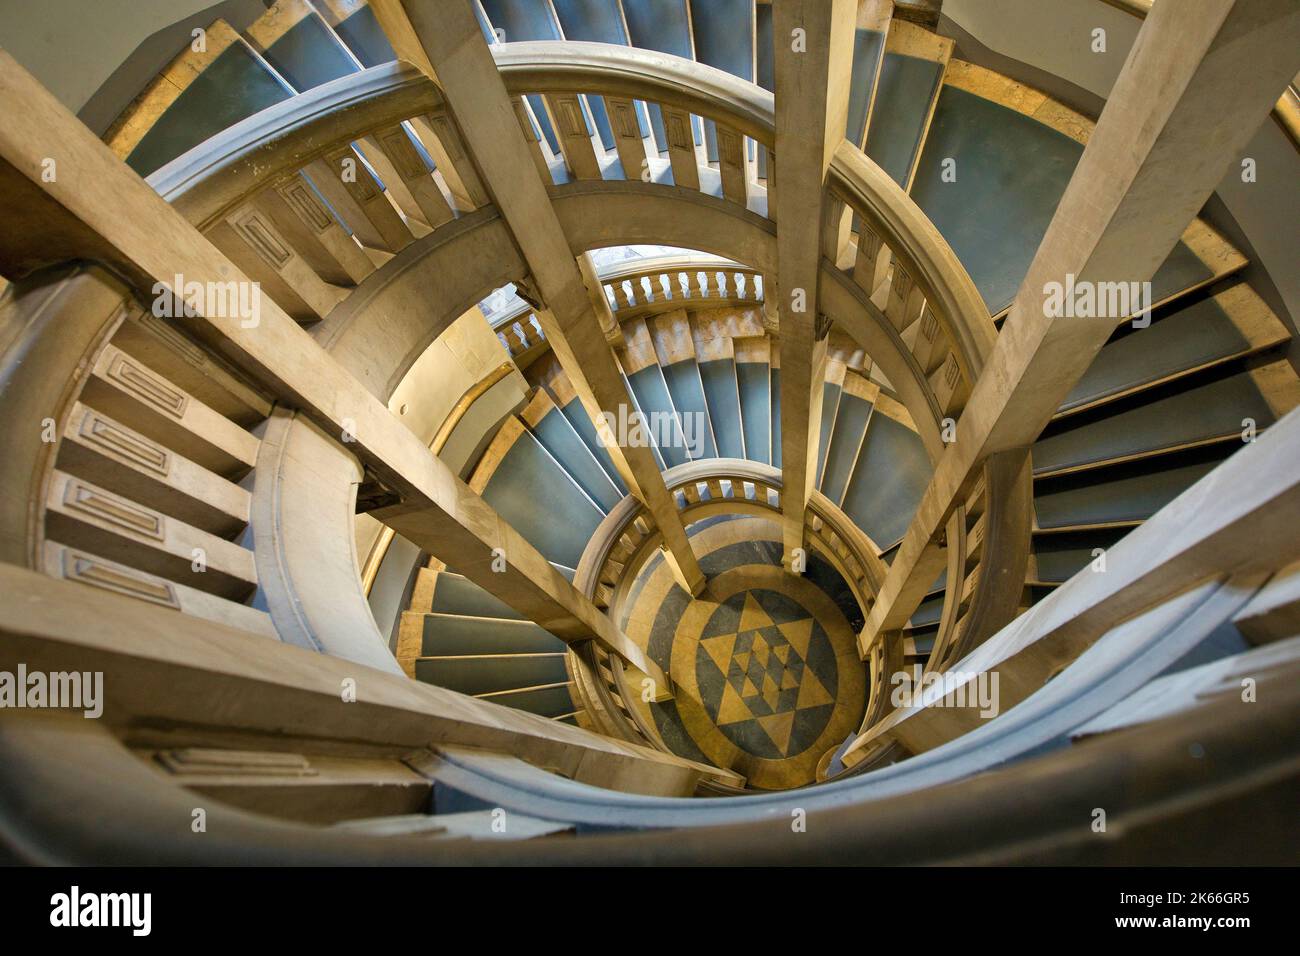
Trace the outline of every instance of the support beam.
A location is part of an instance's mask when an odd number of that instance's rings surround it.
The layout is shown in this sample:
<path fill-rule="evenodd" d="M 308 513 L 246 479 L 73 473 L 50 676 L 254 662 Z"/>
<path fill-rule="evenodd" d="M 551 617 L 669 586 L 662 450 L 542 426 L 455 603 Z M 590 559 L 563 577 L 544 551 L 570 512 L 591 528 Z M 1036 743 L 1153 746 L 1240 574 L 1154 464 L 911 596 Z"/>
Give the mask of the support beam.
<path fill-rule="evenodd" d="M 620 419 L 619 410 L 635 408 L 572 251 L 553 208 L 493 58 L 467 0 L 435 4 L 408 0 L 380 0 L 370 4 L 399 56 L 427 71 L 440 87 L 486 185 L 526 260 L 534 288 L 523 293 L 533 298 L 544 333 L 588 412 L 594 416 L 607 412 Z M 620 447 L 632 479 L 630 490 L 646 505 L 663 536 L 669 561 L 681 585 L 692 595 L 700 594 L 706 582 L 689 542 L 676 504 L 666 487 L 651 447 L 625 444 Z"/>
<path fill-rule="evenodd" d="M 0 627 L 0 668 L 12 673 L 23 664 L 31 672 L 99 671 L 103 673 L 102 720 L 85 720 L 74 711 L 76 724 L 106 727 L 141 742 L 152 734 L 168 746 L 270 738 L 310 748 L 326 739 L 334 752 L 408 754 L 441 744 L 503 751 L 538 766 L 599 786 L 646 794 L 691 796 L 699 779 L 713 779 L 735 786 L 744 782 L 737 774 L 458 693 L 197 618 L 180 619 L 174 610 L 0 563 L 0 601 L 7 610 Z M 351 680 L 357 699 L 349 703 L 339 690 Z M 13 720 L 21 713 L 7 710 L 2 719 Z"/>
<path fill-rule="evenodd" d="M 1179 4 L 1157 3 L 1143 27 L 1010 310 L 1009 316 L 958 424 L 956 439 L 944 452 L 861 635 L 860 648 L 868 648 L 877 635 L 903 627 L 919 604 L 939 567 L 928 559 L 953 509 L 965 499 L 989 455 L 1031 445 L 1126 314 L 1093 318 L 1059 317 L 1049 307 L 1049 289 L 1063 287 L 1070 275 L 1078 289 L 1087 284 L 1148 281 L 1167 256 L 1300 66 L 1300 8 L 1291 0 L 1205 0 L 1190 18 Z"/>
<path fill-rule="evenodd" d="M 780 158 L 780 188 L 776 195 L 777 240 L 781 362 L 783 561 L 788 570 L 796 568 L 796 552 L 804 548 L 805 515 L 816 472 L 829 321 L 819 315 L 817 295 L 826 176 L 833 155 L 843 137 L 847 115 L 856 10 L 855 0 L 785 0 L 772 6 L 775 56 L 775 154 Z"/>
<path fill-rule="evenodd" d="M 431 553 L 453 558 L 458 570 L 511 607 L 565 641 L 596 640 L 651 677 L 665 694 L 671 687 L 667 677 L 613 622 L 552 568 L 545 558 L 472 491 L 369 391 L 212 244 L 119 159 L 11 57 L 0 50 L 0 149 L 0 217 L 8 226 L 0 232 L 0 273 L 10 278 L 56 262 L 96 258 L 115 270 L 147 301 L 158 297 L 153 288 L 171 289 L 179 275 L 184 283 L 215 290 L 243 289 L 252 307 L 247 315 L 229 307 L 179 322 L 290 406 L 301 410 L 357 457 L 402 503 L 392 509 L 394 526 Z"/>

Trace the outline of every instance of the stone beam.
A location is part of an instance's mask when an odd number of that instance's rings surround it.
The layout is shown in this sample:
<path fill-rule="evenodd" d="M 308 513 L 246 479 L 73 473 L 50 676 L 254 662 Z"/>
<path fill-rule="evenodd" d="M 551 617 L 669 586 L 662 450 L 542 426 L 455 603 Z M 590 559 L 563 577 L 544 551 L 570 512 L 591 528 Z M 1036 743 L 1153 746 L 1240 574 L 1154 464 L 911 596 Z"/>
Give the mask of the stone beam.
<path fill-rule="evenodd" d="M 1149 281 L 1256 130 L 1300 66 L 1300 8 L 1291 0 L 1204 0 L 1190 17 L 1182 4 L 1157 3 L 1139 35 L 1010 310 L 1009 316 L 959 421 L 955 441 L 944 452 L 859 639 L 864 651 L 878 635 L 904 627 L 937 573 L 934 548 L 954 508 L 965 499 L 990 455 L 1032 444 L 1124 316 L 1062 317 L 1051 306 L 1049 290 L 1117 282 Z"/>
<path fill-rule="evenodd" d="M 540 172 L 536 167 L 513 106 L 469 3 L 464 0 L 435 4 L 406 0 L 379 0 L 371 5 L 399 56 L 428 71 L 440 87 L 489 192 L 513 234 L 527 264 L 533 288 L 521 292 L 533 300 L 546 337 L 589 414 L 597 417 L 607 411 L 620 421 L 619 410 L 635 408 L 580 269 L 553 208 Z M 621 456 L 632 479 L 629 488 L 646 506 L 664 537 L 666 554 L 680 584 L 694 596 L 701 592 L 706 582 L 689 542 L 675 502 L 667 490 L 652 449 L 646 445 L 620 444 Z"/>
<path fill-rule="evenodd" d="M 797 570 L 796 553 L 803 550 L 805 514 L 816 471 L 829 321 L 819 314 L 817 293 L 826 177 L 832 157 L 845 134 L 856 11 L 855 0 L 784 0 L 772 6 L 775 59 L 775 153 L 779 166 L 774 215 L 777 222 L 777 296 L 780 326 L 783 489 L 782 493 L 783 561 L 788 569 Z"/>
<path fill-rule="evenodd" d="M 75 259 L 99 259 L 124 277 L 143 300 L 155 299 L 154 287 L 170 289 L 178 277 L 211 289 L 235 282 L 253 290 L 249 315 L 203 315 L 181 320 L 186 329 L 274 392 L 287 407 L 299 409 L 361 461 L 402 503 L 391 508 L 394 526 L 431 553 L 453 559 L 456 568 L 520 613 L 566 641 L 596 640 L 651 677 L 665 693 L 671 686 L 666 675 L 600 611 L 549 565 L 546 559 L 445 465 L 373 395 L 208 240 L 119 159 L 8 54 L 0 55 L 0 182 L 0 274 L 16 276 L 48 264 Z"/>
<path fill-rule="evenodd" d="M 503 752 L 578 780 L 631 792 L 689 797 L 700 779 L 712 778 L 736 787 L 744 782 L 739 775 L 503 706 L 194 617 L 180 627 L 175 610 L 0 563 L 0 598 L 7 612 L 0 624 L 0 668 L 13 672 L 20 663 L 32 671 L 54 672 L 90 669 L 104 673 L 103 720 L 85 721 L 74 711 L 76 722 L 106 726 L 120 733 L 152 727 L 184 727 L 190 735 L 251 739 L 274 732 L 278 739 L 303 742 L 323 740 L 373 754 L 378 749 L 413 752 L 439 745 L 468 746 Z M 348 703 L 339 692 L 345 680 L 354 681 L 358 699 Z"/>

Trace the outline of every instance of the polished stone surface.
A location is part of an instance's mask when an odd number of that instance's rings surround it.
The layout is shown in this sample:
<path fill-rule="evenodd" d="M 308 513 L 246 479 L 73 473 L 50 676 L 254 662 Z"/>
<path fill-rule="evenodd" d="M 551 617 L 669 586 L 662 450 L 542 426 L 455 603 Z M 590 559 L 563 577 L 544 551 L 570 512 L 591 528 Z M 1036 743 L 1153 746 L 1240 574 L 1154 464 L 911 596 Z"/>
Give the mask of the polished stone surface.
<path fill-rule="evenodd" d="M 660 558 L 650 561 L 630 590 L 621 620 L 627 633 L 670 673 L 676 686 L 675 699 L 659 704 L 638 702 L 643 720 L 655 729 L 672 752 L 742 772 L 755 789 L 783 789 L 812 783 L 819 758 L 858 729 L 866 703 L 865 665 L 857 658 L 852 620 L 860 617 L 848 587 L 830 566 L 814 557 L 805 576 L 791 576 L 780 567 L 779 525 L 763 518 L 737 517 L 700 522 L 688 529 L 710 586 L 694 601 L 675 584 Z"/>

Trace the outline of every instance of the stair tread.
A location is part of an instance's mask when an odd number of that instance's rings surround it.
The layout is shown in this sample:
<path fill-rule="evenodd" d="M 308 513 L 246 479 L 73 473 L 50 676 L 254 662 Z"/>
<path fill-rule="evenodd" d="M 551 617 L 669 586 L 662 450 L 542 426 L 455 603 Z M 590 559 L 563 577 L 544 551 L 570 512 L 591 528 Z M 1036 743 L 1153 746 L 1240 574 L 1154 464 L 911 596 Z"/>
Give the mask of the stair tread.
<path fill-rule="evenodd" d="M 862 398 L 845 392 L 840 396 L 839 408 L 826 457 L 821 486 L 822 492 L 837 504 L 841 502 L 869 427 L 872 403 Z"/>
<path fill-rule="evenodd" d="M 453 572 L 438 572 L 431 613 L 437 613 L 523 621 L 522 616 L 497 598 L 464 576 Z"/>
<path fill-rule="evenodd" d="M 712 426 L 708 413 L 707 402 L 700 370 L 694 358 L 663 366 L 663 373 L 673 405 L 678 413 L 689 453 L 693 459 L 718 457 Z"/>
<path fill-rule="evenodd" d="M 858 461 L 845 493 L 843 510 L 880 548 L 887 548 L 900 538 L 906 530 L 930 478 L 931 463 L 917 434 L 903 424 L 884 414 L 874 413 Z"/>
<path fill-rule="evenodd" d="M 427 613 L 422 616 L 421 657 L 478 657 L 546 653 L 565 653 L 565 645 L 556 637 L 532 622 L 488 617 L 474 617 L 458 614 Z"/>
<path fill-rule="evenodd" d="M 610 479 L 605 470 L 592 454 L 567 418 L 559 409 L 551 408 L 532 428 L 533 433 L 579 487 L 588 494 L 606 514 L 624 497 Z"/>
<path fill-rule="evenodd" d="M 494 692 L 536 688 L 567 682 L 568 678 L 564 654 L 543 653 L 514 655 L 482 655 L 451 657 L 419 658 L 413 663 L 417 679 L 458 692 L 473 695 L 489 694 Z"/>
<path fill-rule="evenodd" d="M 148 176 L 172 160 L 240 121 L 266 108 L 292 97 L 293 91 L 256 54 L 241 37 L 215 57 L 155 120 L 127 157 L 127 164 L 143 176 Z"/>
<path fill-rule="evenodd" d="M 879 83 L 871 116 L 871 126 L 866 138 L 866 154 L 902 187 L 906 188 L 923 142 L 933 99 L 937 96 L 943 75 L 943 63 L 886 50 L 881 66 Z"/>
<path fill-rule="evenodd" d="M 396 57 L 389 41 L 374 13 L 367 4 L 363 4 L 354 12 L 333 24 L 333 29 L 366 68 L 394 61 Z"/>
<path fill-rule="evenodd" d="M 1273 422 L 1273 413 L 1248 373 L 1242 373 L 1121 411 L 1051 435 L 1038 441 L 1032 449 L 1035 475 L 1124 459 L 1241 433 L 1243 418 L 1252 417 L 1260 429 Z"/>
<path fill-rule="evenodd" d="M 1111 480 L 1093 480 L 1080 485 L 1036 494 L 1034 501 L 1038 527 L 1043 530 L 1080 526 L 1145 520 L 1220 463 L 1213 459 Z"/>
<path fill-rule="evenodd" d="M 482 497 L 537 549 L 550 560 L 558 561 L 569 567 L 576 567 L 587 544 L 604 515 L 530 432 L 522 432 L 502 457 L 483 490 Z"/>
<path fill-rule="evenodd" d="M 1111 341 L 1102 349 L 1062 404 L 1061 411 L 1077 410 L 1105 398 L 1123 394 L 1211 364 L 1286 341 L 1287 331 L 1248 288 L 1244 284 L 1218 297 L 1204 299 L 1152 324 L 1149 328 L 1137 330 Z M 1236 322 L 1225 309 L 1224 304 L 1235 310 Z"/>
<path fill-rule="evenodd" d="M 360 70 L 357 62 L 337 35 L 311 8 L 306 0 L 281 0 L 246 32 L 269 64 L 299 93 Z"/>
<path fill-rule="evenodd" d="M 739 399 L 740 422 L 741 426 L 738 430 L 743 436 L 743 457 L 768 464 L 771 460 L 771 377 L 769 364 L 765 362 L 737 362 L 734 367 Z"/>
<path fill-rule="evenodd" d="M 718 453 L 721 457 L 734 458 L 744 458 L 748 449 L 749 428 L 748 423 L 742 419 L 745 397 L 740 385 L 740 366 L 730 358 L 699 362 L 699 369 L 710 417 L 713 424 Z"/>

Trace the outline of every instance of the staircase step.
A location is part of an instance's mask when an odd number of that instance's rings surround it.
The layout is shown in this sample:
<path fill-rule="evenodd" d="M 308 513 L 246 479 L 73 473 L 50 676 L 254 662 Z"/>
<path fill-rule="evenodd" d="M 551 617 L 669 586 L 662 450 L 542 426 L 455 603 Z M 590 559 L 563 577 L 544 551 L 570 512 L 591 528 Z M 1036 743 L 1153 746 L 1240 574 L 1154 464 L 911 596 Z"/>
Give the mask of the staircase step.
<path fill-rule="evenodd" d="M 886 38 L 893 10 L 892 0 L 864 0 L 858 6 L 845 137 L 860 148 L 864 145 L 874 99 L 877 91 Z"/>
<path fill-rule="evenodd" d="M 198 53 L 188 46 L 134 102 L 105 137 L 111 148 L 142 176 L 147 176 L 184 153 L 240 121 L 293 95 L 293 89 L 225 22 L 219 20 L 208 26 L 205 32 L 206 51 Z"/>
<path fill-rule="evenodd" d="M 1060 414 L 1079 411 L 1229 360 L 1277 345 L 1289 339 L 1287 330 L 1258 295 L 1244 282 L 1218 295 L 1201 300 L 1153 323 L 1149 328 L 1128 331 L 1113 339 L 1104 347 L 1061 405 Z"/>
<path fill-rule="evenodd" d="M 366 0 L 314 0 L 326 20 L 364 67 L 370 67 L 394 61 L 396 56 L 387 37 Z"/>
<path fill-rule="evenodd" d="M 817 469 L 814 480 L 814 487 L 821 487 L 832 435 L 839 406 L 843 382 L 846 369 L 842 362 L 827 361 L 827 380 L 823 386 L 823 395 L 819 436 Z"/>
<path fill-rule="evenodd" d="M 1022 113 L 952 84 L 952 72 L 941 90 L 912 187 L 912 196 L 944 237 L 974 281 L 991 313 L 998 314 L 1012 302 L 1084 149 L 1081 144 Z"/>
<path fill-rule="evenodd" d="M 880 548 L 888 548 L 903 536 L 930 479 L 931 464 L 919 437 L 907 423 L 911 420 L 897 403 L 882 393 L 874 406 L 867 433 L 855 468 L 844 495 L 843 510 Z"/>
<path fill-rule="evenodd" d="M 850 372 L 846 377 L 840 398 L 838 411 L 831 438 L 821 485 L 822 492 L 836 504 L 841 503 L 867 433 L 873 404 L 879 393 L 879 387 L 856 374 Z"/>
<path fill-rule="evenodd" d="M 541 443 L 575 483 L 607 514 L 624 496 L 614 484 L 563 413 L 556 407 L 548 394 L 543 390 L 539 390 L 520 416 Z"/>
<path fill-rule="evenodd" d="M 657 452 L 664 468 L 674 467 L 690 460 L 676 411 L 669 393 L 648 326 L 644 320 L 634 319 L 623 324 L 624 346 L 619 352 L 619 359 L 624 371 L 630 393 L 638 409 L 646 419 Z"/>
<path fill-rule="evenodd" d="M 944 602 L 944 594 L 940 593 L 935 596 L 929 597 L 920 604 L 917 610 L 909 621 L 909 628 L 919 629 L 937 625 L 941 619 Z"/>
<path fill-rule="evenodd" d="M 569 683 L 555 683 L 555 684 L 504 691 L 479 696 L 482 699 L 551 719 L 566 717 L 575 711 Z"/>
<path fill-rule="evenodd" d="M 415 661 L 415 673 L 419 680 L 465 694 L 479 695 L 566 683 L 569 679 L 565 665 L 565 652 L 551 653 L 474 655 L 420 658 Z"/>
<path fill-rule="evenodd" d="M 770 422 L 771 426 L 771 464 L 778 469 L 783 468 L 782 459 L 781 405 L 779 356 L 774 352 L 773 359 L 770 369 L 770 386 L 769 390 L 771 406 Z"/>
<path fill-rule="evenodd" d="M 603 518 L 602 512 L 518 419 L 512 418 L 505 423 L 480 463 L 471 486 L 521 534 L 549 560 L 576 567 L 586 546 Z"/>
<path fill-rule="evenodd" d="M 954 41 L 937 35 L 907 21 L 894 21 L 890 27 L 871 114 L 871 124 L 866 140 L 866 153 L 904 189 L 910 186 L 937 100 L 946 64 L 952 52 Z"/>
<path fill-rule="evenodd" d="M 277 0 L 264 15 L 247 28 L 244 35 L 273 68 L 299 93 L 357 71 L 362 67 L 335 33 L 306 0 Z"/>
<path fill-rule="evenodd" d="M 770 463 L 772 454 L 771 387 L 771 340 L 765 336 L 734 339 L 736 359 L 734 368 L 743 436 L 744 457 L 764 463 Z M 720 446 L 724 440 L 719 436 Z"/>
<path fill-rule="evenodd" d="M 1243 429 L 1243 419 L 1252 418 L 1260 430 L 1273 422 L 1275 416 L 1250 373 L 1243 372 L 1187 390 L 1167 395 L 1090 420 L 1040 439 L 1033 448 L 1034 475 L 1056 474 L 1118 462 L 1239 436 Z M 1068 427 L 1072 419 L 1067 419 L 1062 424 Z"/>
<path fill-rule="evenodd" d="M 421 658 L 509 654 L 564 653 L 565 645 L 551 634 L 532 622 L 494 617 L 475 617 L 460 613 L 443 613 L 435 612 L 422 615 L 423 638 L 421 648 Z"/>
<path fill-rule="evenodd" d="M 709 416 L 700 368 L 693 358 L 663 366 L 663 374 L 674 406 L 677 410 L 683 426 L 689 452 L 694 459 L 719 457 Z"/>
<path fill-rule="evenodd" d="M 1034 503 L 1037 528 L 1043 532 L 1138 523 L 1145 520 L 1220 463 L 1226 449 L 1212 448 L 1193 451 L 1187 454 L 1137 462 L 1099 474 L 1092 471 L 1082 475 L 1043 480 L 1036 483 Z"/>
<path fill-rule="evenodd" d="M 1027 583 L 1034 585 L 1055 585 L 1063 583 L 1088 568 L 1097 556 L 1094 552 L 1098 549 L 1107 550 L 1128 533 L 1128 528 L 1107 529 L 1069 534 L 1055 534 L 1035 538 L 1026 576 Z"/>
<path fill-rule="evenodd" d="M 743 407 L 744 393 L 738 391 L 739 368 L 731 358 L 727 358 L 699 363 L 699 370 L 711 420 L 713 424 L 718 456 L 729 458 L 744 458 L 748 449 L 748 422 L 742 427 L 741 413 Z M 764 406 L 763 420 L 765 428 L 767 410 Z"/>

